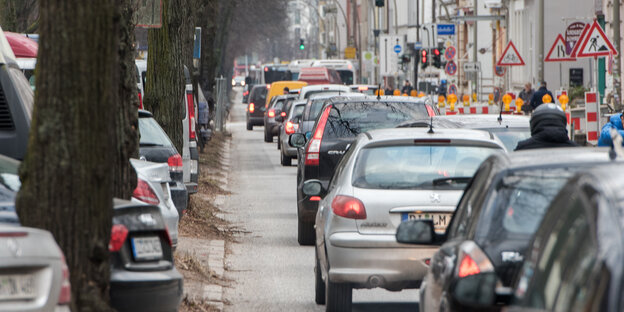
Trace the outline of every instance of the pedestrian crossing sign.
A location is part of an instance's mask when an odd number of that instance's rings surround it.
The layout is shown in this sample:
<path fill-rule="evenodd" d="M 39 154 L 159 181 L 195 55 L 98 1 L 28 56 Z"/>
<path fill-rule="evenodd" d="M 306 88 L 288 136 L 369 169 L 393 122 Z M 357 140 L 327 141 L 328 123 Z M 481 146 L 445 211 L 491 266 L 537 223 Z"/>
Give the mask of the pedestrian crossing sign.
<path fill-rule="evenodd" d="M 544 61 L 547 62 L 555 62 L 570 61 L 574 61 L 577 59 L 566 54 L 566 43 L 562 35 L 560 33 L 556 39 L 553 45 L 547 55 Z"/>
<path fill-rule="evenodd" d="M 614 56 L 618 54 L 611 42 L 604 33 L 605 32 L 595 19 L 593 24 L 583 32 L 584 36 L 579 41 L 577 50 L 575 49 L 577 53 L 576 57 L 582 58 L 585 57 L 607 57 L 611 52 Z"/>
<path fill-rule="evenodd" d="M 511 40 L 510 40 L 508 44 L 501 57 L 497 63 L 497 66 L 521 66 L 525 65 L 523 60 L 515 46 Z"/>

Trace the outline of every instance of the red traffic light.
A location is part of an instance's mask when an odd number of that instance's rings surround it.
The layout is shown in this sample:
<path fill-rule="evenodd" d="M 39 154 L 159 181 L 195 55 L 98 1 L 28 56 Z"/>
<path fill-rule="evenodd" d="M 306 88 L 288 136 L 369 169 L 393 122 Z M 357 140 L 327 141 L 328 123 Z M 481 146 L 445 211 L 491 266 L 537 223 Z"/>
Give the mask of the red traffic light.
<path fill-rule="evenodd" d="M 438 50 L 437 48 L 433 50 L 433 53 L 436 55 L 434 56 L 439 56 L 440 54 L 439 48 Z"/>
<path fill-rule="evenodd" d="M 427 59 L 424 55 L 422 58 L 422 63 L 426 63 L 427 61 Z"/>
<path fill-rule="evenodd" d="M 427 50 L 422 50 L 421 53 L 424 59 L 425 57 L 426 59 L 427 54 Z"/>

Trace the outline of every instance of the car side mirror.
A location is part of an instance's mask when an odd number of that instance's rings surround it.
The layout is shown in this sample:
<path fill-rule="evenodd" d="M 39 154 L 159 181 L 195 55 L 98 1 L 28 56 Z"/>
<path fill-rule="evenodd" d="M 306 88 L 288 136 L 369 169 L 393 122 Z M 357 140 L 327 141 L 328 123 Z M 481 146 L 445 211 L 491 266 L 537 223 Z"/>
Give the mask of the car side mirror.
<path fill-rule="evenodd" d="M 313 180 L 308 180 L 304 182 L 302 190 L 305 195 L 308 196 L 318 196 L 321 194 L 322 190 L 322 185 L 320 181 L 315 179 Z"/>
<path fill-rule="evenodd" d="M 512 294 L 511 288 L 499 286 L 501 285 L 495 272 L 485 272 L 464 277 L 457 280 L 451 287 L 451 297 L 463 306 L 469 307 L 478 310 L 488 310 L 494 305 L 507 305 L 511 302 Z"/>
<path fill-rule="evenodd" d="M 436 243 L 436 234 L 434 230 L 433 220 L 408 220 L 400 223 L 396 233 L 396 239 L 398 243 L 415 244 L 432 245 Z"/>
<path fill-rule="evenodd" d="M 307 141 L 308 140 L 312 137 L 312 133 L 313 132 L 309 131 L 305 133 L 305 137 Z"/>
<path fill-rule="evenodd" d="M 290 135 L 289 138 L 288 142 L 291 147 L 299 148 L 304 147 L 307 141 L 306 138 L 307 137 L 300 133 L 294 133 Z"/>

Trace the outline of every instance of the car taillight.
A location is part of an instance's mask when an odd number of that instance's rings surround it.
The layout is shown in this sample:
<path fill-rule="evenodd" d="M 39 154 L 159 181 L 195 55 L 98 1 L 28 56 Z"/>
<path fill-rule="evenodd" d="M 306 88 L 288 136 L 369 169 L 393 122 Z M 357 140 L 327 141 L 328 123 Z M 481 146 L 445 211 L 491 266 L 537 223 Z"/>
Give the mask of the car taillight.
<path fill-rule="evenodd" d="M 335 214 L 342 217 L 352 219 L 367 219 L 366 211 L 363 203 L 358 199 L 350 196 L 338 195 L 333 199 L 331 206 L 334 213 Z"/>
<path fill-rule="evenodd" d="M 253 113 L 255 110 L 255 105 L 254 103 L 250 103 L 249 106 L 248 110 L 249 110 L 250 113 Z"/>
<path fill-rule="evenodd" d="M 493 265 L 485 253 L 473 241 L 467 241 L 461 244 L 458 259 L 457 276 L 461 278 L 472 275 L 488 272 L 494 272 L 494 267 Z"/>
<path fill-rule="evenodd" d="M 109 244 L 109 251 L 111 252 L 115 252 L 119 251 L 122 247 L 128 235 L 128 229 L 122 224 L 117 224 L 112 226 L 111 233 L 111 238 Z"/>
<path fill-rule="evenodd" d="M 193 95 L 191 91 L 187 91 L 187 98 L 189 117 L 189 139 L 194 140 L 196 136 L 195 127 L 195 113 Z"/>
<path fill-rule="evenodd" d="M 243 94 L 243 96 L 247 96 L 249 93 L 249 91 L 244 91 Z"/>
<path fill-rule="evenodd" d="M 294 124 L 290 121 L 288 121 L 285 126 L 285 133 L 289 135 L 294 133 L 295 131 Z"/>
<path fill-rule="evenodd" d="M 274 118 L 275 116 L 275 111 L 274 109 L 270 109 L 268 112 L 268 117 L 270 118 Z"/>
<path fill-rule="evenodd" d="M 172 172 L 182 172 L 183 170 L 183 164 L 182 157 L 178 154 L 176 154 L 168 158 L 169 171 Z"/>
<path fill-rule="evenodd" d="M 23 237 L 28 236 L 28 233 L 26 232 L 2 232 L 4 233 L 0 233 L 0 237 Z"/>
<path fill-rule="evenodd" d="M 143 202 L 150 204 L 157 205 L 159 204 L 159 200 L 154 191 L 147 182 L 139 178 L 137 184 L 137 186 L 133 192 L 133 197 Z"/>
<path fill-rule="evenodd" d="M 167 226 L 165 226 L 165 231 L 167 243 L 170 245 L 168 246 L 173 246 L 171 236 L 169 232 L 169 230 Z"/>
<path fill-rule="evenodd" d="M 287 113 L 286 115 L 286 112 L 281 112 L 280 115 L 282 117 L 286 117 Z"/>
<path fill-rule="evenodd" d="M 62 280 L 61 289 L 58 300 L 58 305 L 63 305 L 70 304 L 71 300 L 71 288 L 69 270 L 66 261 L 65 257 L 62 253 Z"/>
<path fill-rule="evenodd" d="M 321 115 L 317 125 L 316 130 L 307 148 L 306 152 L 305 165 L 312 165 L 319 166 L 319 159 L 320 147 L 326 123 L 332 106 L 328 105 Z"/>
<path fill-rule="evenodd" d="M 139 109 L 143 109 L 142 94 L 140 90 L 138 92 L 139 108 Z"/>

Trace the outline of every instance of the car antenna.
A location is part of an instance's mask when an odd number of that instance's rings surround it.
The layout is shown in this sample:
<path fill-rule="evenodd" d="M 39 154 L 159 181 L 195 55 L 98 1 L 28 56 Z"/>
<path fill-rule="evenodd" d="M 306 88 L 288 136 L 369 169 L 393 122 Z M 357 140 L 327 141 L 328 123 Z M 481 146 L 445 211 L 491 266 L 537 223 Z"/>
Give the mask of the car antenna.
<path fill-rule="evenodd" d="M 377 95 L 377 100 L 380 100 L 381 98 L 381 84 L 378 84 Z"/>
<path fill-rule="evenodd" d="M 434 133 L 433 126 L 433 117 L 430 117 L 430 122 L 429 129 L 427 133 L 432 134 Z"/>
<path fill-rule="evenodd" d="M 502 118 L 503 104 L 501 100 L 501 102 L 499 112 L 499 116 L 497 120 L 500 123 L 498 124 L 502 124 Z"/>

